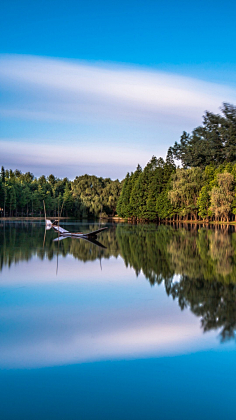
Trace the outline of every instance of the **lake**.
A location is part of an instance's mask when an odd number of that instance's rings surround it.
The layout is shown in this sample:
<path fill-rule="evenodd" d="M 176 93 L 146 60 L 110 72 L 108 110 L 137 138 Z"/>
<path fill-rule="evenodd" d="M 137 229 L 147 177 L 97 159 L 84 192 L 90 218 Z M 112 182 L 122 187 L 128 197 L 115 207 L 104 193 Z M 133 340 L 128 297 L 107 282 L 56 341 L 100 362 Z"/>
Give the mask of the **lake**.
<path fill-rule="evenodd" d="M 109 228 L 99 235 L 97 244 L 81 239 L 69 238 L 58 240 L 57 234 L 51 230 L 45 232 L 44 224 L 39 222 L 0 222 L 0 417 L 5 420 L 48 419 L 53 420 L 80 419 L 123 420 L 160 419 L 165 420 L 236 419 L 236 371 L 235 333 L 236 327 L 236 235 L 234 227 L 192 227 L 188 225 L 177 228 L 170 226 L 115 224 L 103 224 Z M 77 223 L 68 221 L 60 225 L 71 231 L 90 231 L 98 228 L 98 223 Z"/>

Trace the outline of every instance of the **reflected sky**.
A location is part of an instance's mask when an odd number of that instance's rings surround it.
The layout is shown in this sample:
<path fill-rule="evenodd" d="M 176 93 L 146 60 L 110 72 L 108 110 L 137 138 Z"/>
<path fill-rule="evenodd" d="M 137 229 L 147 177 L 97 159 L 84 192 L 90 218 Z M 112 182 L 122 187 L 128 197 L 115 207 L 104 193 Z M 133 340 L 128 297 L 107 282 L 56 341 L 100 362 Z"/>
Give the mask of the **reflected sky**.
<path fill-rule="evenodd" d="M 151 288 L 142 274 L 137 279 L 132 271 L 125 268 L 122 260 L 109 260 L 104 263 L 102 273 L 97 263 L 90 263 L 92 272 L 84 274 L 90 267 L 69 258 L 65 263 L 64 271 L 59 269 L 59 276 L 55 277 L 55 259 L 45 266 L 50 266 L 46 277 L 41 285 L 39 273 L 35 275 L 37 268 L 37 260 L 29 263 L 25 282 L 14 284 L 14 278 L 18 267 L 14 265 L 9 281 L 10 287 L 5 286 L 1 288 L 1 317 L 2 321 L 0 352 L 1 356 L 0 367 L 24 367 L 51 366 L 86 361 L 154 356 L 168 354 L 179 354 L 211 346 L 216 347 L 218 343 L 214 334 L 203 336 L 198 319 L 188 311 L 181 312 L 177 304 L 167 297 L 163 288 Z M 52 283 L 49 274 L 54 277 Z M 42 269 L 41 276 L 45 273 Z"/>
<path fill-rule="evenodd" d="M 151 287 L 141 270 L 138 278 L 132 267 L 126 267 L 122 256 L 99 259 L 83 262 L 68 253 L 64 256 L 55 254 L 50 261 L 46 255 L 42 260 L 35 254 L 27 261 L 23 260 L 9 266 L 3 265 L 0 275 L 0 292 L 1 296 L 0 313 L 1 324 L 0 337 L 0 368 L 31 368 L 96 361 L 130 359 L 181 355 L 209 349 L 222 350 L 219 337 L 219 331 L 214 329 L 204 334 L 199 319 L 187 308 L 182 312 L 177 301 L 168 296 L 163 285 Z M 223 351 L 234 349 L 234 340 L 224 344 Z M 179 284 L 179 276 L 174 275 L 173 283 Z M 89 256 L 95 246 L 87 243 L 83 246 L 91 246 Z M 71 238 L 65 240 L 70 245 Z"/>

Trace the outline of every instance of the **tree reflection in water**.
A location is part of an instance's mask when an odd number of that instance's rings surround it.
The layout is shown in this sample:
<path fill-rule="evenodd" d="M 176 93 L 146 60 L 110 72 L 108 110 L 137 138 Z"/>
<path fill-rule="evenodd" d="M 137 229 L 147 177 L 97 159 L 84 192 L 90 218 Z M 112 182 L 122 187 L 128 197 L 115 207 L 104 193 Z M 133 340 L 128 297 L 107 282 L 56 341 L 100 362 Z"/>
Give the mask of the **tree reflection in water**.
<path fill-rule="evenodd" d="M 99 240 L 107 249 L 100 248 L 86 241 L 69 238 L 59 242 L 52 242 L 55 237 L 55 232 L 47 232 L 45 244 L 43 247 L 44 227 L 31 223 L 11 225 L 2 223 L 0 233 L 0 267 L 9 266 L 23 260 L 29 261 L 34 255 L 42 259 L 51 259 L 56 255 L 64 256 L 71 254 L 77 259 L 85 262 L 105 258 L 122 256 L 126 266 L 133 267 L 137 277 L 141 271 L 149 281 L 151 285 L 163 283 L 167 294 L 178 301 L 181 310 L 188 308 L 197 316 L 201 318 L 201 324 L 204 332 L 219 328 L 222 342 L 235 337 L 236 321 L 236 234 L 233 228 L 219 227 L 212 229 L 196 226 L 191 230 L 188 225 L 177 229 L 171 226 L 139 225 L 123 225 L 113 226 L 99 235 Z M 91 224 L 88 230 L 93 230 L 95 225 Z"/>

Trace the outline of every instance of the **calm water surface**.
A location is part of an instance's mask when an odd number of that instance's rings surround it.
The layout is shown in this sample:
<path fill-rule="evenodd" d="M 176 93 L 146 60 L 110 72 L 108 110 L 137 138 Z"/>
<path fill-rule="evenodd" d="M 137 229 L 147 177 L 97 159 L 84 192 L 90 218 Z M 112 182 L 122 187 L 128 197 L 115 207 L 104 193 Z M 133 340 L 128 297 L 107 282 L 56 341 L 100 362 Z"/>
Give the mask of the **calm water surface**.
<path fill-rule="evenodd" d="M 79 239 L 67 238 L 56 242 L 57 234 L 50 230 L 46 232 L 42 223 L 2 223 L 0 230 L 0 418 L 6 420 L 50 419 L 113 420 L 166 419 L 170 420 L 215 419 L 236 419 L 236 371 L 235 333 L 236 325 L 236 233 L 226 229 L 175 229 L 169 226 L 141 225 L 106 225 L 110 228 L 98 236 L 98 244 Z M 87 231 L 96 229 L 99 225 L 67 222 L 61 225 L 72 231 Z"/>

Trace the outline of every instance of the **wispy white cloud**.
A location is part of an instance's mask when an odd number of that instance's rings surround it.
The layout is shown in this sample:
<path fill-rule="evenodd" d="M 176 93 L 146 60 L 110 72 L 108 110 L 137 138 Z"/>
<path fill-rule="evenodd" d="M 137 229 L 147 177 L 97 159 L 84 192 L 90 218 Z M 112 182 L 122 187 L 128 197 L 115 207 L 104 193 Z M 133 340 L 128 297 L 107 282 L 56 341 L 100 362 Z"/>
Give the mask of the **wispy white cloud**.
<path fill-rule="evenodd" d="M 135 165 L 140 156 L 138 150 L 131 147 L 127 147 L 127 154 L 124 154 L 123 149 L 115 145 L 111 144 L 110 147 L 104 146 L 94 146 L 92 150 L 91 145 L 86 145 L 86 140 L 83 144 L 73 145 L 73 149 L 69 145 L 55 144 L 46 144 L 45 140 L 38 140 L 38 144 L 31 144 L 30 140 L 26 141 L 14 141 L 8 139 L 8 140 L 1 140 L 1 153 L 11 155 L 12 150 L 19 158 L 20 156 L 22 162 L 31 159 L 32 164 L 38 164 L 44 162 L 45 165 L 50 164 L 56 164 L 61 165 L 68 161 L 72 165 L 84 164 L 88 163 L 95 164 L 99 163 L 102 164 L 108 164 L 112 162 Z M 146 162 L 150 157 L 148 153 L 143 156 L 143 161 Z M 129 158 L 131 154 L 133 158 Z"/>
<path fill-rule="evenodd" d="M 53 172 L 57 176 L 66 176 L 72 179 L 79 174 L 82 168 L 82 173 L 88 172 L 92 174 L 100 172 L 100 176 L 116 178 L 124 177 L 127 170 L 134 170 L 139 162 L 143 167 L 150 158 L 150 152 L 144 151 L 141 157 L 139 149 L 131 145 L 127 145 L 125 152 L 123 147 L 116 144 L 105 145 L 101 141 L 97 143 L 93 144 L 86 139 L 80 139 L 79 143 L 71 145 L 67 142 L 58 145 L 55 141 L 51 144 L 43 139 L 38 139 L 36 144 L 32 143 L 29 139 L 2 139 L 0 143 L 1 145 L 1 159 L 8 162 L 10 167 L 18 167 L 23 170 L 30 170 L 35 174 L 39 173 L 47 175 Z"/>
<path fill-rule="evenodd" d="M 193 122 L 202 115 L 205 109 L 217 111 L 222 101 L 236 101 L 236 91 L 229 87 L 217 84 L 140 68 L 79 62 L 28 56 L 13 56 L 1 55 L 0 81 L 4 88 L 21 93 L 19 97 L 16 96 L 10 105 L 1 107 L 1 114 L 10 116 L 14 115 L 23 118 L 71 120 L 86 118 L 93 120 L 100 118 L 107 119 L 163 122 L 163 119 L 170 124 L 182 123 L 186 125 L 188 120 Z"/>

